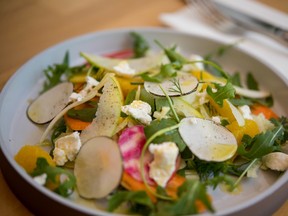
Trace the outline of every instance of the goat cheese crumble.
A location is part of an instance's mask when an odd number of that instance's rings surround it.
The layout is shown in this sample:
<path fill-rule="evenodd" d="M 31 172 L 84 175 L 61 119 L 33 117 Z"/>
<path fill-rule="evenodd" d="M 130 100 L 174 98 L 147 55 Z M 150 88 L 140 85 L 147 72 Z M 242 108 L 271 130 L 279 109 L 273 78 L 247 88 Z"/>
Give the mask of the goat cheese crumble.
<path fill-rule="evenodd" d="M 165 187 L 169 179 L 170 179 L 176 168 L 176 162 L 179 151 L 178 147 L 177 146 L 174 142 L 163 142 L 165 143 L 157 144 L 152 144 L 152 142 L 149 146 L 149 151 L 154 155 L 154 159 L 151 163 L 150 166 L 149 175 L 159 186 L 164 187 Z"/>
<path fill-rule="evenodd" d="M 145 125 L 149 125 L 151 123 L 152 119 L 151 115 L 150 117 L 151 111 L 151 106 L 147 103 L 143 101 L 139 100 L 134 100 L 131 104 L 127 105 L 121 107 L 122 112 L 130 116 L 131 116 Z"/>
<path fill-rule="evenodd" d="M 58 138 L 55 142 L 55 149 L 53 150 L 53 154 L 55 163 L 59 166 L 63 166 L 68 160 L 71 161 L 73 161 L 74 160 L 82 145 L 81 142 L 79 132 L 72 132 L 74 133 Z"/>

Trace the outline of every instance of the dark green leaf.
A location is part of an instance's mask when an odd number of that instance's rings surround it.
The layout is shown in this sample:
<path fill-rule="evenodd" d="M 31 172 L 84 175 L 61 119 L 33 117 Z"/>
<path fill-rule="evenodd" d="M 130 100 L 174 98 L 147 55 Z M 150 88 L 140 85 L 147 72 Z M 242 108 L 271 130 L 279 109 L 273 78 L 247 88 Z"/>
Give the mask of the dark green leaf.
<path fill-rule="evenodd" d="M 247 87 L 252 90 L 259 90 L 258 84 L 256 80 L 252 74 L 252 73 L 249 72 L 247 75 Z"/>
<path fill-rule="evenodd" d="M 46 81 L 44 83 L 43 88 L 41 92 L 42 93 L 50 89 L 60 83 L 62 75 L 66 73 L 69 67 L 69 54 L 70 53 L 66 52 L 62 64 L 55 64 L 52 66 L 48 66 L 47 69 L 44 70 L 44 73 L 46 77 Z"/>
<path fill-rule="evenodd" d="M 147 103 L 151 106 L 151 112 L 153 113 L 155 110 L 155 97 L 151 94 L 147 92 L 143 87 L 140 92 L 140 100 L 141 100 Z"/>
<path fill-rule="evenodd" d="M 229 101 L 235 106 L 242 106 L 247 105 L 249 106 L 254 104 L 254 102 L 250 99 L 242 97 L 236 97 L 238 98 L 234 97 L 236 98 L 230 98 Z"/>
<path fill-rule="evenodd" d="M 46 183 L 49 182 L 56 183 L 57 187 L 54 189 L 54 193 L 55 192 L 62 196 L 66 197 L 70 195 L 74 190 L 76 186 L 76 179 L 74 176 L 70 171 L 57 167 L 50 166 L 45 158 L 38 158 L 36 163 L 36 167 L 32 174 L 31 174 L 33 177 L 41 175 L 45 173 L 47 174 L 47 178 Z M 60 176 L 64 176 L 66 177 L 64 181 L 60 181 Z"/>
<path fill-rule="evenodd" d="M 231 75 L 229 81 L 230 79 L 230 81 L 233 85 L 241 87 L 242 86 L 241 82 L 240 73 L 238 72 L 233 75 Z"/>
<path fill-rule="evenodd" d="M 201 160 L 197 158 L 195 158 L 193 162 L 194 163 L 194 167 L 197 172 L 199 176 L 201 181 L 205 181 L 211 178 L 218 176 L 222 173 L 226 173 L 226 171 L 227 165 L 223 162 L 216 163 L 214 162 L 209 162 Z"/>
<path fill-rule="evenodd" d="M 267 131 L 267 132 L 256 135 L 255 137 L 247 142 L 247 137 L 244 137 L 245 141 L 244 139 L 242 143 L 238 148 L 238 154 L 245 158 L 252 160 L 253 159 L 260 158 L 265 155 L 274 151 L 279 150 L 279 146 L 277 142 L 277 140 L 281 139 L 283 137 L 284 133 L 284 129 L 282 125 L 277 127 L 271 131 Z"/>
<path fill-rule="evenodd" d="M 155 105 L 156 111 L 160 112 L 162 109 L 162 107 L 169 107 L 169 103 L 167 98 L 155 98 Z"/>
<path fill-rule="evenodd" d="M 132 36 L 134 40 L 133 45 L 134 57 L 137 58 L 145 56 L 145 55 L 147 51 L 148 49 L 149 51 L 149 45 L 147 41 L 139 34 L 135 32 L 132 32 L 131 35 Z"/>
<path fill-rule="evenodd" d="M 250 99 L 252 102 L 261 104 L 268 107 L 272 107 L 274 103 L 273 97 L 271 96 L 270 96 L 266 98 L 252 99 Z"/>
<path fill-rule="evenodd" d="M 281 137 L 279 138 L 279 142 L 281 145 L 286 143 L 286 142 L 288 139 L 288 118 L 283 116 L 277 119 L 271 119 L 271 122 L 277 127 L 282 126 L 284 130 L 284 132 L 283 137 Z"/>
<path fill-rule="evenodd" d="M 182 139 L 178 131 L 179 130 L 172 130 L 160 136 L 159 136 L 152 141 L 154 143 L 162 143 L 168 141 L 174 142 L 176 143 L 178 147 L 180 152 L 181 152 L 185 149 L 186 145 Z M 145 134 L 147 139 L 160 130 L 177 124 L 177 122 L 175 120 L 171 119 L 163 119 L 160 121 L 156 120 L 152 121 L 150 125 L 145 127 L 144 130 Z"/>
<path fill-rule="evenodd" d="M 108 206 L 108 211 L 112 212 L 113 211 L 117 209 L 121 204 L 127 202 L 135 204 L 140 204 L 147 207 L 152 210 L 153 208 L 154 210 L 154 205 L 149 197 L 145 191 L 117 191 L 116 193 L 112 195 L 109 199 Z"/>
<path fill-rule="evenodd" d="M 74 109 L 70 109 L 67 113 L 68 116 L 75 119 L 78 119 L 85 122 L 93 122 L 91 121 L 95 118 L 95 114 L 97 110 L 97 105 L 96 107 L 92 107 L 80 109 L 78 110 Z"/>
<path fill-rule="evenodd" d="M 194 180 L 187 180 L 186 182 L 179 187 L 178 192 L 179 199 L 173 202 L 160 202 L 157 206 L 157 207 L 159 214 L 155 214 L 158 215 L 187 215 L 200 213 L 198 211 L 196 201 L 201 201 L 206 207 L 209 211 L 214 212 L 213 206 L 212 205 L 208 197 L 208 195 L 206 191 L 206 186 L 198 181 Z"/>
<path fill-rule="evenodd" d="M 144 81 L 155 82 L 160 83 L 164 80 L 168 78 L 175 77 L 177 74 L 177 72 L 174 65 L 172 64 L 164 64 L 166 65 L 161 65 L 161 68 L 159 73 L 155 75 L 152 76 L 147 73 L 142 74 L 141 76 Z"/>
<path fill-rule="evenodd" d="M 220 84 L 215 83 L 215 86 L 217 90 L 215 93 L 213 92 L 211 87 L 209 85 L 207 88 L 207 92 L 211 97 L 218 105 L 223 106 L 223 100 L 226 99 L 234 98 L 235 96 L 235 92 L 236 92 L 233 86 L 230 82 L 227 82 L 225 86 L 221 86 Z"/>
<path fill-rule="evenodd" d="M 186 63 L 189 61 L 186 58 L 174 50 L 177 48 L 175 46 L 171 48 L 168 48 L 170 49 L 164 47 L 160 42 L 156 40 L 156 44 L 160 46 L 164 51 L 167 56 L 172 63 L 177 63 L 175 64 L 181 65 Z"/>

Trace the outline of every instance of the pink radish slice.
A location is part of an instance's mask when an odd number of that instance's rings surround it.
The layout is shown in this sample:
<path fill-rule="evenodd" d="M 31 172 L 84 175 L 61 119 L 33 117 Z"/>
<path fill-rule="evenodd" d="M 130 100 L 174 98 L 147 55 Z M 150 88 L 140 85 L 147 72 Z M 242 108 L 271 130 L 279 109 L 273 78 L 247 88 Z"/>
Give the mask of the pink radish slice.
<path fill-rule="evenodd" d="M 131 176 L 135 179 L 142 182 L 143 181 L 141 176 L 140 163 L 140 159 L 142 150 L 146 141 L 146 138 L 144 132 L 144 127 L 139 125 L 125 129 L 119 137 L 118 143 L 120 147 L 120 150 L 122 154 L 124 166 L 124 170 Z M 148 184 L 153 185 L 155 185 L 155 183 L 149 176 L 149 164 L 153 159 L 153 158 L 152 154 L 148 151 L 146 151 L 143 162 L 144 162 L 144 176 L 146 177 Z"/>

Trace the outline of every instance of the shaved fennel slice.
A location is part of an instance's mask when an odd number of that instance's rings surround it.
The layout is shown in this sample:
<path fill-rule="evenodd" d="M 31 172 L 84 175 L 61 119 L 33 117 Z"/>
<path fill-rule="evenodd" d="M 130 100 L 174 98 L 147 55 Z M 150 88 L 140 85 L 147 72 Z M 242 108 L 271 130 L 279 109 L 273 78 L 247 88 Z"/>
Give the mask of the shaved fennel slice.
<path fill-rule="evenodd" d="M 77 101 L 72 103 L 69 105 L 59 113 L 55 117 L 50 123 L 42 135 L 40 139 L 40 143 L 42 143 L 45 139 L 51 130 L 54 126 L 60 119 L 62 117 L 63 117 L 66 112 L 71 109 L 92 99 L 93 98 L 97 95 L 99 90 L 103 87 L 107 80 L 107 78 L 114 76 L 114 74 L 106 74 L 99 84 L 90 91 L 81 101 Z"/>
<path fill-rule="evenodd" d="M 151 70 L 151 69 L 156 67 L 160 65 L 162 61 L 164 56 L 163 53 L 160 53 L 149 56 L 133 59 L 126 59 L 128 60 L 113 58 L 109 58 L 82 52 L 79 54 L 86 59 L 89 63 L 98 67 L 103 68 L 107 70 L 115 73 L 120 76 L 128 77 L 132 77 Z M 127 73 L 127 70 L 131 72 Z M 122 71 L 123 68 L 125 72 Z"/>
<path fill-rule="evenodd" d="M 92 123 L 85 128 L 81 133 L 80 137 L 82 142 L 83 143 L 92 138 L 98 136 L 104 136 L 111 137 L 114 135 L 117 128 L 121 113 L 121 107 L 123 103 L 123 96 L 118 81 L 113 77 L 109 77 L 104 85 L 96 113 L 96 117 L 93 119 Z"/>
<path fill-rule="evenodd" d="M 267 91 L 262 90 L 256 91 L 258 90 L 253 90 L 242 88 L 237 86 L 233 86 L 236 91 L 236 93 L 242 96 L 248 97 L 251 98 L 265 98 L 271 95 L 271 93 Z"/>
<path fill-rule="evenodd" d="M 230 108 L 232 113 L 236 120 L 239 126 L 241 127 L 245 125 L 245 120 L 243 116 L 239 110 L 230 102 L 228 101 L 230 100 L 226 100 Z"/>

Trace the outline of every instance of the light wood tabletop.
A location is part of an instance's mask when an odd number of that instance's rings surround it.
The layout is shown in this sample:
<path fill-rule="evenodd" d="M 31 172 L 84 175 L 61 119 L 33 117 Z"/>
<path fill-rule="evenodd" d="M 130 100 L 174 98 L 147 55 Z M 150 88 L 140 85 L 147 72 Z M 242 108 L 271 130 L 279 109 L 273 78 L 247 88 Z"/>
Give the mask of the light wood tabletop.
<path fill-rule="evenodd" d="M 95 31 L 122 27 L 153 26 L 164 27 L 159 20 L 159 14 L 165 12 L 173 12 L 185 6 L 184 1 L 178 0 L 80 0 L 0 0 L 0 26 L 1 30 L 0 37 L 1 44 L 0 55 L 0 91 L 11 76 L 21 65 L 38 53 L 51 46 L 72 37 Z M 0 211 L 2 216 L 11 215 L 27 216 L 32 214 L 17 198 L 10 190 L 4 180 L 3 175 L 0 170 Z M 259 0 L 273 7 L 288 13 L 288 0 L 277 0 L 273 1 L 267 0 Z M 288 207 L 288 202 L 274 215 L 276 216 L 287 215 Z"/>

